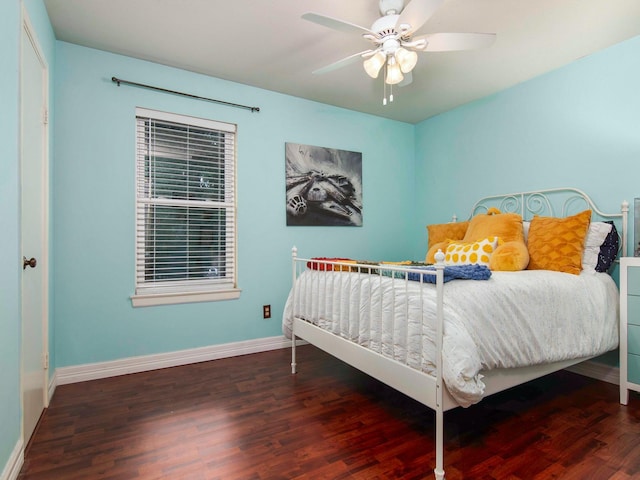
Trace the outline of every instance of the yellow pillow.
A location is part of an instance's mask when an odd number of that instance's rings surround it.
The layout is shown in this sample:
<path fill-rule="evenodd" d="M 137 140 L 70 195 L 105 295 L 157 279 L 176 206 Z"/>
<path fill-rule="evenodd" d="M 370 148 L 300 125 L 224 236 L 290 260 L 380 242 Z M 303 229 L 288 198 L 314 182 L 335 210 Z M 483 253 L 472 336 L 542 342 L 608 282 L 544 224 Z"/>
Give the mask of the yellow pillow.
<path fill-rule="evenodd" d="M 489 266 L 493 271 L 515 271 L 525 269 L 530 259 L 524 239 L 522 216 L 515 213 L 502 213 L 496 208 L 490 208 L 486 214 L 478 214 L 472 218 L 464 238 L 463 242 L 471 242 L 494 236 L 499 237 L 499 243 L 492 256 Z"/>
<path fill-rule="evenodd" d="M 523 270 L 527 267 L 529 260 L 529 254 L 525 243 L 517 241 L 511 241 L 509 242 L 501 242 L 492 255 L 490 261 L 489 268 L 493 271 L 519 271 Z"/>
<path fill-rule="evenodd" d="M 454 242 L 449 244 L 445 253 L 445 265 L 462 265 L 475 264 L 489 266 L 491 255 L 495 250 L 498 243 L 498 237 L 490 237 L 476 242 L 464 243 L 460 243 Z"/>
<path fill-rule="evenodd" d="M 582 269 L 582 255 L 591 217 L 591 210 L 586 210 L 578 214 L 564 218 L 534 216 L 531 221 L 528 238 L 528 247 L 530 258 L 528 269 L 543 269 L 575 274 L 579 274 Z"/>
<path fill-rule="evenodd" d="M 428 231 L 428 250 L 432 248 L 436 244 L 447 241 L 456 240 L 463 240 L 469 224 L 468 220 L 463 222 L 454 222 L 450 223 L 429 225 L 426 227 Z"/>
<path fill-rule="evenodd" d="M 490 212 L 487 214 L 479 214 L 474 216 L 470 222 L 463 239 L 464 242 L 474 242 L 492 236 L 499 237 L 503 242 L 518 241 L 524 242 L 524 238 L 522 218 L 519 214 L 513 213 L 499 213 L 498 209 L 493 209 L 497 214 Z"/>

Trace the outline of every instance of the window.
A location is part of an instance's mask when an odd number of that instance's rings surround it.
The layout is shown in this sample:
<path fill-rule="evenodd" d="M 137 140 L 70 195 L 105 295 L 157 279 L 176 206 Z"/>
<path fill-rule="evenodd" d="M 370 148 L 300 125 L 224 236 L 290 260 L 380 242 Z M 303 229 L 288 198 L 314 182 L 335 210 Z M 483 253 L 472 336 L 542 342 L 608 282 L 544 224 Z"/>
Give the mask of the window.
<path fill-rule="evenodd" d="M 230 299 L 239 297 L 236 280 L 235 175 L 235 125 L 137 108 L 136 116 L 136 290 L 132 300 L 134 306 Z"/>

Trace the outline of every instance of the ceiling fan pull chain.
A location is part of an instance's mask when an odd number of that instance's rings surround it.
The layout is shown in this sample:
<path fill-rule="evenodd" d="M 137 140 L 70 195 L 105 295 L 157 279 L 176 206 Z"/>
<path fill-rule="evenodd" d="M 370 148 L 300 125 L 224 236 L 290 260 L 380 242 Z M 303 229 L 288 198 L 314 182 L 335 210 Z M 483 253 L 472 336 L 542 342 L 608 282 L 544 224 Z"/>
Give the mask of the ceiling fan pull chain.
<path fill-rule="evenodd" d="M 384 79 L 386 78 L 386 72 L 387 68 L 386 63 L 385 61 L 384 70 L 384 76 L 382 77 L 383 89 L 383 106 L 387 106 L 386 89 L 386 85 L 387 85 Z"/>

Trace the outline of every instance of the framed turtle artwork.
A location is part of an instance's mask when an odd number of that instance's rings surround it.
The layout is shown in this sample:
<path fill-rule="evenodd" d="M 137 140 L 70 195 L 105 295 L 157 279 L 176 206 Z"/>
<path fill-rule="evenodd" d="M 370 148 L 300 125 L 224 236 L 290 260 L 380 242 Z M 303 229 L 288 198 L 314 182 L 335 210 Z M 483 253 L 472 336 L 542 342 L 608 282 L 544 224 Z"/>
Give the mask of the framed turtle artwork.
<path fill-rule="evenodd" d="M 363 218 L 362 193 L 362 153 L 331 148 L 289 143 L 285 143 L 286 185 L 286 212 L 287 226 L 362 226 Z"/>

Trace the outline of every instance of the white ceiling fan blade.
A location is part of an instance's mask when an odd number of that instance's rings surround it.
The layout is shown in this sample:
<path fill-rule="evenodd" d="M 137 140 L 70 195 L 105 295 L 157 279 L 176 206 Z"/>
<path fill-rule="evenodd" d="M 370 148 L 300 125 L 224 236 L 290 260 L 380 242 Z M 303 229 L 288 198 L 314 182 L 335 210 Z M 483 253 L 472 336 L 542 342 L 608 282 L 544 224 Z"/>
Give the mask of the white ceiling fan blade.
<path fill-rule="evenodd" d="M 433 34 L 429 34 L 413 38 L 412 42 L 423 40 L 427 40 L 427 46 L 421 51 L 432 52 L 440 52 L 451 51 L 470 50 L 484 48 L 488 47 L 494 43 L 496 38 L 496 34 L 490 33 L 437 33 Z"/>
<path fill-rule="evenodd" d="M 420 29 L 442 4 L 445 0 L 411 0 L 403 9 L 396 23 L 396 31 L 406 30 L 409 33 L 413 33 Z M 403 25 L 408 26 L 407 28 L 403 27 Z"/>
<path fill-rule="evenodd" d="M 360 60 L 366 55 L 375 51 L 370 49 L 349 56 L 328 65 L 319 69 L 313 71 L 312 74 L 323 74 L 343 67 L 356 62 Z"/>
<path fill-rule="evenodd" d="M 302 18 L 317 24 L 336 30 L 348 33 L 356 33 L 361 34 L 366 33 L 375 35 L 370 29 L 348 22 L 330 17 L 320 14 L 310 12 L 302 15 Z"/>

